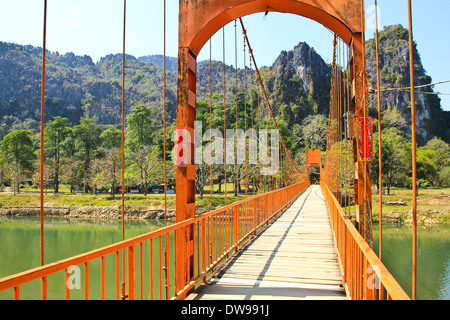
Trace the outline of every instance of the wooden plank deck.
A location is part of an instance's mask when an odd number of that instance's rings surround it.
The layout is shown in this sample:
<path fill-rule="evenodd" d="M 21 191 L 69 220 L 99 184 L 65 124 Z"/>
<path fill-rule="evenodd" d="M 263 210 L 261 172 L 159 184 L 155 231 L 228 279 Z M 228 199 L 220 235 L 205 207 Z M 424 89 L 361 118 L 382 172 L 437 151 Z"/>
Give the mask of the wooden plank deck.
<path fill-rule="evenodd" d="M 318 299 L 323 300 L 346 299 L 345 293 L 342 287 L 342 278 L 336 255 L 333 236 L 326 204 L 320 186 L 310 186 L 293 204 L 289 209 L 245 248 L 234 257 L 231 261 L 209 284 L 200 286 L 195 292 L 188 296 L 188 300 L 263 300 Z"/>

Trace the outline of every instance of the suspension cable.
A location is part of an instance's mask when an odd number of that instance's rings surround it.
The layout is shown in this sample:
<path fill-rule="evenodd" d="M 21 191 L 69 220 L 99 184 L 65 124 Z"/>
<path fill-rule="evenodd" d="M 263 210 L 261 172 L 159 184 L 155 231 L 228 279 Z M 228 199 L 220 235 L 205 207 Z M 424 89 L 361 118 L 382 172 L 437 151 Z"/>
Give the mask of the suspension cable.
<path fill-rule="evenodd" d="M 413 226 L 413 249 L 412 272 L 412 299 L 416 301 L 417 263 L 417 175 L 416 152 L 416 117 L 415 94 L 414 89 L 415 85 L 414 62 L 413 24 L 412 17 L 412 7 L 411 0 L 408 0 L 408 9 L 409 31 L 410 70 L 411 94 L 411 109 L 412 143 L 412 189 L 413 195 L 412 204 Z"/>
<path fill-rule="evenodd" d="M 344 199 L 345 211 L 347 214 L 347 210 L 350 206 L 349 200 L 350 188 L 350 184 L 346 182 L 348 181 L 347 178 L 350 175 L 349 170 L 350 167 L 348 161 L 349 148 L 348 141 L 347 129 L 344 125 L 344 142 L 345 140 L 344 146 L 345 150 L 344 163 L 344 185 L 345 195 Z M 347 82 L 348 84 L 348 51 L 345 50 L 345 45 L 343 42 L 343 51 L 344 55 L 343 59 L 344 73 L 344 115 L 348 114 L 348 103 L 349 97 L 347 89 L 348 89 Z"/>
<path fill-rule="evenodd" d="M 209 84 L 210 104 L 209 116 L 210 124 L 210 146 L 212 146 L 212 39 L 209 40 L 210 48 L 209 70 Z M 213 178 L 212 157 L 212 147 L 210 147 L 210 210 L 212 211 L 213 185 Z"/>
<path fill-rule="evenodd" d="M 42 64 L 41 94 L 41 120 L 40 124 L 41 128 L 40 137 L 40 260 L 42 267 L 45 261 L 44 256 L 44 137 L 45 115 L 45 85 L 46 63 L 46 47 L 47 25 L 47 0 L 44 0 L 44 11 L 43 34 Z M 47 278 L 43 277 L 41 283 L 41 296 L 44 301 L 47 297 L 46 290 Z"/>
<path fill-rule="evenodd" d="M 251 116 L 251 124 L 252 132 L 254 132 L 254 123 L 253 104 L 253 90 L 252 92 L 253 86 L 253 73 L 251 55 L 252 53 L 249 47 L 249 53 L 250 73 L 250 96 Z M 253 195 L 256 195 L 255 190 L 256 192 L 256 183 L 255 170 L 255 166 L 254 162 L 252 166 L 253 172 Z"/>
<path fill-rule="evenodd" d="M 378 10 L 377 0 L 374 0 L 375 10 L 375 22 L 376 54 L 377 78 L 377 89 L 378 111 L 378 127 L 379 161 L 379 224 L 379 257 L 382 262 L 382 238 L 383 200 L 383 180 L 382 173 L 383 175 L 382 164 L 382 137 L 381 104 L 381 84 L 380 65 L 379 42 L 378 19 Z"/>
<path fill-rule="evenodd" d="M 236 134 L 235 141 L 235 153 L 236 151 L 235 174 L 236 175 L 235 180 L 236 180 L 235 187 L 237 199 L 235 200 L 238 201 L 239 199 L 239 169 L 238 156 L 237 158 L 238 152 L 238 138 L 237 134 L 238 130 L 238 66 L 237 68 L 238 63 L 238 59 L 237 38 L 237 22 L 235 19 L 235 26 L 234 24 L 235 30 L 235 92 L 236 98 L 235 127 Z"/>
<path fill-rule="evenodd" d="M 224 137 L 223 141 L 224 147 L 224 177 L 225 203 L 225 207 L 227 204 L 227 159 L 226 138 L 226 83 L 225 72 L 226 64 L 225 66 L 226 61 L 225 56 L 225 27 L 222 28 L 223 32 L 223 111 L 224 133 Z"/>
<path fill-rule="evenodd" d="M 394 91 L 411 90 L 411 86 L 407 87 L 395 88 L 386 88 L 380 87 L 379 90 L 387 92 L 390 91 Z M 422 88 L 424 88 L 441 84 L 449 83 L 450 81 L 450 80 L 446 80 L 448 81 L 442 81 L 428 84 L 416 86 L 414 86 L 415 89 Z M 425 93 L 427 92 L 423 92 L 421 93 Z"/>
<path fill-rule="evenodd" d="M 352 152 L 353 144 L 347 140 L 346 144 L 348 147 L 347 161 L 348 163 L 348 201 L 347 199 L 348 207 L 348 216 L 351 217 L 351 196 L 350 192 L 351 192 L 352 169 L 354 166 L 352 163 Z M 348 100 L 347 98 L 347 122 L 349 118 L 348 116 L 351 111 L 351 102 L 350 79 L 351 75 L 350 64 L 350 48 L 351 47 L 347 46 L 347 80 L 346 87 Z M 346 128 L 347 139 L 349 134 Z"/>
<path fill-rule="evenodd" d="M 362 133 L 363 135 L 363 141 L 367 141 L 367 132 L 366 128 L 367 122 L 367 113 L 366 100 L 367 84 L 366 69 L 365 40 L 364 33 L 362 33 L 361 49 L 363 70 L 362 77 L 362 99 L 363 117 L 364 129 Z M 371 230 L 371 222 L 369 218 L 371 218 L 368 208 L 368 195 L 367 184 L 368 179 L 367 170 L 367 161 L 363 161 L 363 179 L 364 183 L 363 190 L 363 216 L 364 214 L 363 223 L 363 238 L 368 242 L 372 242 L 372 239 L 367 239 L 367 232 L 370 227 Z M 365 30 L 365 20 L 364 22 L 365 13 L 364 0 L 362 0 L 361 13 L 361 24 L 362 30 Z M 360 179 L 360 177 L 357 178 Z"/>
<path fill-rule="evenodd" d="M 126 50 L 126 14 L 127 4 L 126 0 L 124 0 L 123 21 L 123 41 L 122 64 L 122 101 L 121 118 L 122 122 L 121 157 L 121 178 L 122 182 L 121 205 L 121 210 L 122 232 L 122 240 L 125 240 L 125 218 L 124 220 L 125 212 L 125 186 L 124 188 L 125 181 L 124 177 L 125 173 L 125 70 L 126 56 L 125 58 Z M 122 256 L 123 270 L 122 293 L 122 299 L 126 299 L 125 286 L 126 277 L 125 264 L 125 251 L 123 251 Z"/>
<path fill-rule="evenodd" d="M 246 189 L 245 194 L 246 192 L 246 199 L 248 196 L 248 167 L 247 146 L 247 133 L 246 135 L 247 129 L 247 103 L 246 98 L 247 94 L 246 63 L 246 50 L 245 29 L 242 30 L 243 36 L 243 52 L 244 70 L 243 68 L 244 74 L 244 129 L 244 141 L 245 173 L 245 179 Z"/>
<path fill-rule="evenodd" d="M 164 14 L 163 23 L 163 53 L 164 57 L 163 66 L 163 122 L 164 132 L 163 136 L 164 144 L 163 156 L 164 168 L 164 213 L 165 227 L 167 227 L 167 180 L 166 147 L 166 138 L 167 134 L 166 125 L 167 120 L 166 117 L 166 16 L 167 18 L 166 9 L 166 0 L 164 0 L 163 7 L 164 5 L 163 16 Z M 168 279 L 170 275 L 170 265 L 169 261 L 170 257 L 170 253 L 166 250 L 168 249 L 170 239 L 166 234 L 165 239 L 166 245 L 164 249 L 165 276 L 166 286 L 166 298 L 170 300 L 170 283 Z"/>
<path fill-rule="evenodd" d="M 166 157 L 166 0 L 164 0 L 164 20 L 163 24 L 164 34 L 163 39 L 164 37 L 163 44 L 164 57 L 163 66 L 163 119 L 164 125 L 163 123 L 164 131 L 164 149 L 163 153 L 164 163 L 164 208 L 165 226 L 167 226 L 167 180 Z"/>

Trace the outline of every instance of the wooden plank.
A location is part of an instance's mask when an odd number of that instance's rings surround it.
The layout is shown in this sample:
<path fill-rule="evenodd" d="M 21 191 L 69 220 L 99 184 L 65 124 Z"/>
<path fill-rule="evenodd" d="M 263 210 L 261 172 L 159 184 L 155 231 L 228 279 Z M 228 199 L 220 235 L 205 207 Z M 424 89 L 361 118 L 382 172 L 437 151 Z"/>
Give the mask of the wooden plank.
<path fill-rule="evenodd" d="M 237 254 L 232 260 L 210 284 L 201 286 L 187 299 L 222 299 L 226 300 L 245 299 L 346 299 L 345 293 L 342 287 L 342 277 L 336 254 L 330 221 L 323 195 L 319 186 L 311 186 L 300 198 L 296 200 L 288 210 L 243 250 Z"/>

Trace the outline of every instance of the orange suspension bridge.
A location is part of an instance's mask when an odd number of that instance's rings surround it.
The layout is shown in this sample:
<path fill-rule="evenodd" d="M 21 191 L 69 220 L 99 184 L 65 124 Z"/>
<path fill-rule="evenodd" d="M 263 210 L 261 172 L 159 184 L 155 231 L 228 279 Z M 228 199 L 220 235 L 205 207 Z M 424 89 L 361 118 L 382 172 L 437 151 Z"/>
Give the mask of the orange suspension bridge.
<path fill-rule="evenodd" d="M 234 0 L 180 1 L 179 14 L 178 94 L 176 142 L 174 165 L 176 169 L 176 223 L 169 225 L 166 216 L 164 228 L 132 238 L 125 238 L 125 189 L 124 184 L 125 130 L 126 1 L 124 0 L 122 94 L 122 241 L 60 261 L 45 264 L 44 243 L 44 130 L 41 128 L 41 226 L 40 267 L 0 279 L 0 291 L 10 291 L 12 299 L 21 299 L 21 288 L 35 281 L 40 281 L 41 299 L 47 299 L 49 282 L 56 282 L 66 300 L 71 298 L 71 288 L 69 284 L 74 266 L 80 270 L 81 289 L 88 300 L 94 290 L 100 290 L 100 299 L 105 299 L 107 293 L 114 292 L 116 299 L 264 299 L 269 298 L 292 299 L 307 298 L 330 299 L 410 299 L 384 265 L 382 261 L 382 227 L 380 228 L 379 255 L 373 252 L 371 179 L 370 172 L 373 150 L 373 120 L 368 114 L 364 37 L 365 25 L 364 0 L 337 0 L 332 2 L 316 0 Z M 237 151 L 238 140 L 227 153 L 226 128 L 245 129 L 279 129 L 271 104 L 258 68 L 242 17 L 259 12 L 279 12 L 301 15 L 321 23 L 334 34 L 330 108 L 326 156 L 322 159 L 321 150 L 308 150 L 305 168 L 298 168 L 279 130 L 280 147 L 269 152 L 279 160 L 279 170 L 268 175 L 264 171 L 266 164 L 249 162 L 249 151 L 252 137 L 245 136 L 244 168 L 241 173 L 236 158 L 227 164 L 228 153 Z M 196 166 L 190 159 L 194 159 L 196 106 L 197 56 L 208 41 L 212 52 L 211 37 L 223 28 L 223 102 L 225 206 L 213 209 L 211 184 L 211 212 L 196 216 L 195 190 Z M 235 53 L 237 62 L 238 28 L 242 32 L 244 47 L 244 64 L 249 58 L 249 68 L 244 65 L 243 97 L 236 96 L 234 106 L 226 95 L 225 26 L 234 22 L 235 32 Z M 412 299 L 416 299 L 416 210 L 415 129 L 412 125 L 413 173 L 413 258 Z M 245 197 L 228 204 L 227 184 L 230 167 L 235 166 L 236 184 L 245 179 Z M 44 0 L 41 126 L 44 129 L 47 17 L 47 1 Z M 319 166 L 321 175 L 320 186 L 311 186 L 308 171 L 311 166 Z M 415 120 L 413 53 L 411 49 L 411 116 Z M 164 58 L 164 149 L 173 148 L 166 145 L 166 63 Z M 244 99 L 245 128 L 238 128 L 238 99 Z M 164 152 L 164 179 L 165 213 L 167 209 L 166 152 Z M 236 123 L 226 123 L 228 109 L 236 113 Z M 212 129 L 212 91 L 210 58 L 210 129 Z M 166 5 L 164 1 L 164 56 L 166 56 Z M 92 276 L 100 278 L 100 288 L 89 286 Z M 410 44 L 412 48 L 411 4 L 409 0 Z M 105 284 L 111 268 L 114 286 Z M 380 79 L 378 75 L 378 109 L 380 115 Z M 214 181 L 211 163 L 209 182 Z M 236 93 L 239 85 L 236 66 Z M 255 189 L 265 191 L 255 196 Z"/>

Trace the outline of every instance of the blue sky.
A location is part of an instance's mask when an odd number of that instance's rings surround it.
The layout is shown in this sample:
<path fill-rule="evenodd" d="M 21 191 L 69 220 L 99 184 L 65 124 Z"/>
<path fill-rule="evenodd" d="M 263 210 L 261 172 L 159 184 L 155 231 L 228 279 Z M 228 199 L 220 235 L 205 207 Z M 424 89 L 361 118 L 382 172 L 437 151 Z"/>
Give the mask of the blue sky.
<path fill-rule="evenodd" d="M 122 52 L 123 0 L 48 0 L 48 22 L 47 49 L 61 53 L 72 52 L 79 55 L 89 54 L 95 61 L 108 54 Z M 259 66 L 271 65 L 282 50 L 290 50 L 301 41 L 308 42 L 329 63 L 332 58 L 332 33 L 319 24 L 303 17 L 286 14 L 271 13 L 264 19 L 262 13 L 249 16 L 243 18 Z M 413 0 L 414 35 L 425 69 L 435 82 L 450 80 L 450 64 L 449 60 L 450 44 L 448 32 L 450 28 L 448 16 L 450 9 L 450 0 Z M 127 0 L 127 53 L 138 57 L 146 55 L 163 53 L 163 0 Z M 0 0 L 2 15 L 0 22 L 0 41 L 42 46 L 42 26 L 43 0 Z M 386 25 L 399 24 L 408 27 L 407 0 L 378 0 L 380 16 L 379 20 L 380 28 Z M 178 0 L 167 0 L 167 55 L 176 57 L 177 53 L 178 30 L 177 26 L 178 14 L 177 10 Z M 234 23 L 226 27 L 226 62 L 234 65 Z M 367 38 L 373 37 L 375 31 L 373 21 L 373 0 L 366 2 L 367 14 Z M 213 37 L 213 59 L 222 60 L 222 31 Z M 450 96 L 441 95 L 443 109 L 450 111 Z M 450 83 L 434 87 L 436 91 L 450 94 Z M 198 60 L 209 59 L 209 46 L 205 46 Z M 242 52 L 242 38 L 238 28 L 239 42 L 238 52 Z M 242 55 L 238 61 L 238 66 L 243 66 Z"/>

